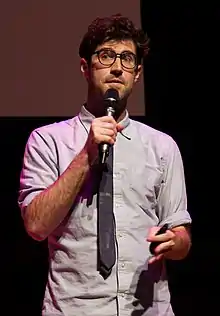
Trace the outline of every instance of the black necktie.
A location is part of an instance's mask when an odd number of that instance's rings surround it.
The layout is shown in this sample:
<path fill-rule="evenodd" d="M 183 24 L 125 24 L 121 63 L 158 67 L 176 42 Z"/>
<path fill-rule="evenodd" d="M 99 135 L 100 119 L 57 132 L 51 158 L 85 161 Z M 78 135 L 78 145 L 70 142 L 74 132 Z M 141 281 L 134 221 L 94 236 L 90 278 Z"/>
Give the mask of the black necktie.
<path fill-rule="evenodd" d="M 100 175 L 100 182 L 98 194 L 98 203 L 97 207 L 98 211 L 98 265 L 100 273 L 105 279 L 110 275 L 112 267 L 114 266 L 116 258 L 115 245 L 115 227 L 113 209 L 113 147 L 110 147 L 109 151 L 109 155 L 105 165 L 101 166 Z"/>

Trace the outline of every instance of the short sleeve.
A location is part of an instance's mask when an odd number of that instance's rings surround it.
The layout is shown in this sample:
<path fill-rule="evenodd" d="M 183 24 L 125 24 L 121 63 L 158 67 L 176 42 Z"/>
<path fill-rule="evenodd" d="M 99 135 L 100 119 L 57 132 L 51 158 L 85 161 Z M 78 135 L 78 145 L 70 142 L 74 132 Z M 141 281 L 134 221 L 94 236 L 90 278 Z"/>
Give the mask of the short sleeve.
<path fill-rule="evenodd" d="M 169 145 L 167 148 L 167 153 L 162 157 L 163 161 L 162 160 L 164 171 L 164 177 L 163 181 L 157 201 L 158 212 L 160 217 L 161 225 L 167 223 L 170 228 L 177 226 L 191 223 L 191 218 L 189 213 L 187 209 L 187 199 L 185 179 L 183 163 L 180 151 L 175 141 L 171 137 L 170 139 Z"/>
<path fill-rule="evenodd" d="M 46 132 L 42 133 L 42 132 L 38 130 L 34 130 L 29 137 L 25 149 L 23 160 L 23 164 L 20 176 L 20 183 L 18 199 L 18 203 L 21 209 L 22 215 L 27 205 L 32 201 L 35 196 L 47 188 L 57 180 L 58 176 L 57 160 L 56 153 L 56 149 L 54 141 L 50 135 Z"/>

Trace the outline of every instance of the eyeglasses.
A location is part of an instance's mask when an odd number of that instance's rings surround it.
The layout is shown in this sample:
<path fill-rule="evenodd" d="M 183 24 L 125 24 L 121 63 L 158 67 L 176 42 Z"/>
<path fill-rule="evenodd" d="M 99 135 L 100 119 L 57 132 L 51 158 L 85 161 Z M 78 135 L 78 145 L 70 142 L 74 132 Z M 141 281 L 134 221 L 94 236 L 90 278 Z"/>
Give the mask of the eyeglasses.
<path fill-rule="evenodd" d="M 119 54 L 114 51 L 114 50 L 105 48 L 94 52 L 93 54 L 96 54 L 100 63 L 105 66 L 112 66 L 116 60 L 117 57 L 119 57 L 121 62 L 122 67 L 129 69 L 133 69 L 136 68 L 137 64 L 137 58 L 135 54 L 129 51 L 125 51 Z"/>

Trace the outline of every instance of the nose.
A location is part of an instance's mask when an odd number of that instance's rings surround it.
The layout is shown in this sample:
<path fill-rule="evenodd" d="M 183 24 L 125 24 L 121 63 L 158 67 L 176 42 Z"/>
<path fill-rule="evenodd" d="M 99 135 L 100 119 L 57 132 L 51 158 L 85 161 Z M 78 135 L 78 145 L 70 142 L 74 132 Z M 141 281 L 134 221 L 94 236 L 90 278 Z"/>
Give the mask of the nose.
<path fill-rule="evenodd" d="M 115 61 L 111 67 L 111 73 L 117 76 L 119 76 L 123 73 L 122 68 L 121 61 L 119 56 L 118 55 Z"/>

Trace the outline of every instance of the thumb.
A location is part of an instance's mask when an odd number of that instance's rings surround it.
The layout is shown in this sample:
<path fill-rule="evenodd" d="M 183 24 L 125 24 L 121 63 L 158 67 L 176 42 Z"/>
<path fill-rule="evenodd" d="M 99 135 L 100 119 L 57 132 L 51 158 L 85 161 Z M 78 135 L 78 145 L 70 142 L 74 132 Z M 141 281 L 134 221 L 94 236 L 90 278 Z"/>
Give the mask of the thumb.
<path fill-rule="evenodd" d="M 160 228 L 161 227 L 156 226 L 154 227 L 152 227 L 149 231 L 149 233 L 147 239 L 149 241 L 151 241 L 151 238 L 154 237 Z"/>
<path fill-rule="evenodd" d="M 118 124 L 117 124 L 116 128 L 118 132 L 121 132 L 124 128 L 122 125 Z"/>

